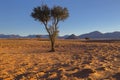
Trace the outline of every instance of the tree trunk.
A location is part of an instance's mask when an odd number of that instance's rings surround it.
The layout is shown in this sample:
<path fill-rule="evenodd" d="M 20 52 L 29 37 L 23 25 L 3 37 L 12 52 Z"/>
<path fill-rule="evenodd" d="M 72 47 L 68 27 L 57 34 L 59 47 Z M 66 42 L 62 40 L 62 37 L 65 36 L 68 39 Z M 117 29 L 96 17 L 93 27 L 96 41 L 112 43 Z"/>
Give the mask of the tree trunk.
<path fill-rule="evenodd" d="M 51 40 L 51 48 L 50 52 L 55 52 L 55 39 L 54 41 L 51 37 L 50 42 Z"/>
<path fill-rule="evenodd" d="M 53 40 L 51 43 L 51 51 L 54 52 L 55 52 L 55 45 Z"/>
<path fill-rule="evenodd" d="M 57 30 L 57 27 L 56 27 L 58 23 L 58 21 L 56 25 L 55 24 L 55 30 L 53 30 L 52 33 L 47 26 L 47 23 L 42 23 L 44 24 L 47 31 L 49 35 L 49 37 L 51 44 L 51 48 L 50 52 L 55 52 L 55 39 L 57 35 L 56 36 L 56 31 L 54 31 Z"/>

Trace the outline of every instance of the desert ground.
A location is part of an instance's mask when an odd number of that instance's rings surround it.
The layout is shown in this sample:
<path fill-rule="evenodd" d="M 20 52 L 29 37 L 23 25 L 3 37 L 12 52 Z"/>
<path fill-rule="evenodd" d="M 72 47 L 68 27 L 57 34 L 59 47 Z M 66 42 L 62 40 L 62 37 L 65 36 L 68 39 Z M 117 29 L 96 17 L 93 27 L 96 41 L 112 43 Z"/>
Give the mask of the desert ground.
<path fill-rule="evenodd" d="M 48 40 L 30 39 L 0 39 L 0 80 L 120 80 L 120 41 L 91 41 L 71 40 L 57 40 L 56 42 L 55 49 L 56 47 L 56 52 L 49 52 L 50 48 L 50 43 Z"/>

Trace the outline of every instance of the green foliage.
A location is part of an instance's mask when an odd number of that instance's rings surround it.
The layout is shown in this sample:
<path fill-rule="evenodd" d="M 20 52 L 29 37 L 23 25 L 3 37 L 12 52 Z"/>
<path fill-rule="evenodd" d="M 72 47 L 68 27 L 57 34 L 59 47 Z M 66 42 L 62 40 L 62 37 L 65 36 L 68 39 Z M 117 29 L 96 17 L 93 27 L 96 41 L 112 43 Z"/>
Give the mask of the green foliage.
<path fill-rule="evenodd" d="M 50 10 L 48 6 L 46 5 L 42 5 L 44 6 L 34 8 L 32 14 L 30 15 L 34 18 L 36 19 L 34 20 L 38 20 L 44 23 L 44 22 L 48 22 L 50 19 Z"/>
<path fill-rule="evenodd" d="M 63 8 L 59 6 L 54 6 L 52 10 L 51 9 L 51 14 L 54 19 L 58 20 L 62 20 L 66 19 L 69 15 L 67 8 Z"/>

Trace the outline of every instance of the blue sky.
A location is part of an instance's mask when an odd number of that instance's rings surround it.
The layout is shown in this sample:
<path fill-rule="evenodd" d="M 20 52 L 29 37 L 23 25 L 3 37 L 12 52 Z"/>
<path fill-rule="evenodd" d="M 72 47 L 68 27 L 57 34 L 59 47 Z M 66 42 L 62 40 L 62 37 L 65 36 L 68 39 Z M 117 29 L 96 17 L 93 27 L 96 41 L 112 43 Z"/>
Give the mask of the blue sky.
<path fill-rule="evenodd" d="M 78 35 L 94 31 L 100 31 L 104 33 L 107 32 L 120 31 L 120 0 L 43 0 L 43 3 L 45 3 L 49 5 L 51 7 L 55 5 L 59 5 L 68 8 L 69 12 L 70 15 L 68 19 L 67 18 L 64 22 L 60 22 L 58 26 L 59 26 L 60 33 L 58 34 L 62 35 L 73 34 L 71 33 Z M 44 27 L 40 22 L 36 21 L 30 16 L 33 9 L 33 8 L 41 5 L 41 0 L 0 0 L 0 34 L 17 34 L 21 35 L 40 34 L 47 34 L 47 33 Z"/>

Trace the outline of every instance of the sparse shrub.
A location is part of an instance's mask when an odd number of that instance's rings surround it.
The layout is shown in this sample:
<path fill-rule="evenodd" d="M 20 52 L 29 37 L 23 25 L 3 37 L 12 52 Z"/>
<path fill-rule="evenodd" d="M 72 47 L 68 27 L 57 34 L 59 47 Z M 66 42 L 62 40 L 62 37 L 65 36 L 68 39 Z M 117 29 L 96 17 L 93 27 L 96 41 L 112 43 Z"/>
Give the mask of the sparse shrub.
<path fill-rule="evenodd" d="M 86 37 L 85 40 L 90 40 L 90 38 L 88 37 Z"/>
<path fill-rule="evenodd" d="M 36 37 L 39 41 L 41 39 L 41 35 L 36 35 Z"/>

